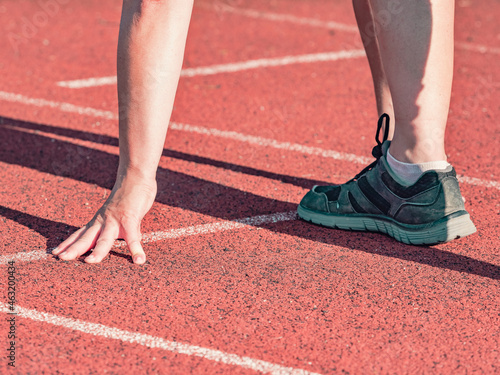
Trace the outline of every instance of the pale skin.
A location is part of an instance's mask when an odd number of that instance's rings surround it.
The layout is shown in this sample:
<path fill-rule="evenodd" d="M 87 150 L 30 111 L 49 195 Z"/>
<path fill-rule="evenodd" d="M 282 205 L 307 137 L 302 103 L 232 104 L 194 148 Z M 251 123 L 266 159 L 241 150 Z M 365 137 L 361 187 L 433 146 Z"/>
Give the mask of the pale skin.
<path fill-rule="evenodd" d="M 120 144 L 120 160 L 115 184 L 108 199 L 88 224 L 78 230 L 52 251 L 63 260 L 74 260 L 90 250 L 91 254 L 84 259 L 88 263 L 99 263 L 108 255 L 116 239 L 125 239 L 135 264 L 143 264 L 147 259 L 141 243 L 141 221 L 152 206 L 156 195 L 156 171 L 162 151 L 179 79 L 188 27 L 193 5 L 193 0 L 123 0 L 117 62 L 118 76 Z M 453 42 L 454 0 L 353 0 L 356 17 L 364 42 L 373 79 L 379 115 L 387 112 L 397 123 L 390 148 L 392 156 L 401 161 L 411 163 L 445 160 L 444 136 L 450 100 L 453 65 Z M 374 21 L 376 33 L 366 33 Z M 366 36 L 374 38 L 367 44 Z"/>
<path fill-rule="evenodd" d="M 373 10 L 369 0 L 353 0 L 353 6 L 355 13 L 356 19 L 365 50 L 367 55 L 373 82 L 377 108 L 378 116 L 387 113 L 394 120 L 394 112 L 391 94 L 383 66 L 380 54 L 380 49 L 378 39 L 376 36 L 376 24 L 373 15 Z M 389 137 L 391 140 L 394 132 L 394 127 L 391 127 Z"/>

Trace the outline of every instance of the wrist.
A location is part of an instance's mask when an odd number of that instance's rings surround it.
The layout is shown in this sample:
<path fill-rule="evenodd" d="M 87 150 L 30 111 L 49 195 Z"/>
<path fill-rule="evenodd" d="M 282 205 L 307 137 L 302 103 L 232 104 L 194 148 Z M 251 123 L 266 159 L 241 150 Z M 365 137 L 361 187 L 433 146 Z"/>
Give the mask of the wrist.
<path fill-rule="evenodd" d="M 123 180 L 125 179 L 137 182 L 139 184 L 153 185 L 156 186 L 156 169 L 148 168 L 144 168 L 141 166 L 132 165 L 131 163 L 124 163 L 120 162 L 117 173 L 117 180 Z"/>

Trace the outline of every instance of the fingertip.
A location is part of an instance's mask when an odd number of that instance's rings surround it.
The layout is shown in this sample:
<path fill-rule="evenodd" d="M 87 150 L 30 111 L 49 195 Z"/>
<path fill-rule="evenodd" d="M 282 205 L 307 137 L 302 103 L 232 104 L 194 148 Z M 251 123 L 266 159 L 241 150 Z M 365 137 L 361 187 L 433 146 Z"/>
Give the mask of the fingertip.
<path fill-rule="evenodd" d="M 145 256 L 140 254 L 133 257 L 133 259 L 134 263 L 140 265 L 144 264 L 145 262 Z"/>
<path fill-rule="evenodd" d="M 82 239 L 84 239 L 86 235 L 92 235 L 93 233 L 88 231 L 86 225 L 75 232 L 71 235 L 65 240 L 57 245 L 50 253 L 56 256 L 63 260 L 71 260 L 75 258 L 82 253 L 78 253 L 78 243 L 81 243 Z M 70 255 L 64 255 L 62 254 L 72 254 Z M 77 254 L 75 256 L 75 250 Z M 75 246 L 76 244 L 76 250 Z"/>
<path fill-rule="evenodd" d="M 142 246 L 139 240 L 134 240 L 128 242 L 129 249 L 132 255 L 133 262 L 136 264 L 144 264 L 146 260 L 146 256 Z"/>
<path fill-rule="evenodd" d="M 104 259 L 99 259 L 96 257 L 91 255 L 84 259 L 84 261 L 85 263 L 90 264 L 95 264 L 99 263 Z"/>
<path fill-rule="evenodd" d="M 71 260 L 73 259 L 70 254 L 66 253 L 68 252 L 64 252 L 62 253 L 57 255 L 59 259 L 67 261 L 67 260 Z"/>
<path fill-rule="evenodd" d="M 51 254 L 58 256 L 58 255 L 63 254 L 74 244 L 74 242 L 70 242 L 67 240 L 59 244 L 54 248 L 51 250 Z"/>

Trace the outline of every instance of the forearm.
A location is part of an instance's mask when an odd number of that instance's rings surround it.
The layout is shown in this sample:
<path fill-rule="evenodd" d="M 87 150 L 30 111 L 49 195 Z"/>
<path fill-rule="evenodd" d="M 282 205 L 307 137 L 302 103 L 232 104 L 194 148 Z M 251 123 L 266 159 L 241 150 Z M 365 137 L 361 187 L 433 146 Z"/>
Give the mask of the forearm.
<path fill-rule="evenodd" d="M 125 174 L 131 169 L 149 179 L 154 179 L 163 148 L 183 60 L 184 49 L 192 8 L 192 0 L 124 0 L 121 19 L 117 61 L 120 141 L 120 164 L 118 174 Z"/>

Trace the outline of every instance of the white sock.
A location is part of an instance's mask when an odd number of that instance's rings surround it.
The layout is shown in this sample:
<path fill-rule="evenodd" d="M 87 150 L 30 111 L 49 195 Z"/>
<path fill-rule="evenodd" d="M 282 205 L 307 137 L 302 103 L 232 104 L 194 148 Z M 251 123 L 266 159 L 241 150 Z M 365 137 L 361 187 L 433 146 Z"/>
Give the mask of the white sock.
<path fill-rule="evenodd" d="M 396 160 L 391 154 L 389 149 L 387 155 L 387 161 L 392 170 L 403 180 L 409 185 L 413 185 L 420 177 L 424 172 L 431 170 L 443 170 L 447 168 L 450 164 L 446 161 L 436 161 L 421 163 L 406 163 Z"/>

